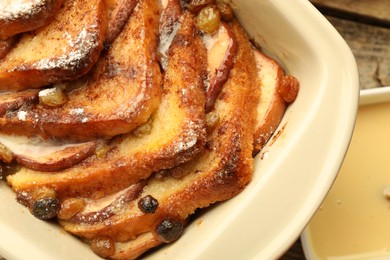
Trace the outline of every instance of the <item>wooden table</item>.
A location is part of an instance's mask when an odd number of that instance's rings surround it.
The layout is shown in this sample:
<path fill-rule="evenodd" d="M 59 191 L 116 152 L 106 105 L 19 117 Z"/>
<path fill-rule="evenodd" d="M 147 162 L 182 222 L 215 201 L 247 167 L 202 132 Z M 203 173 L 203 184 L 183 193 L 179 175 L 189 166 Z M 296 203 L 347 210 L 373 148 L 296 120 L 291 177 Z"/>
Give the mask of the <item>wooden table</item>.
<path fill-rule="evenodd" d="M 310 0 L 325 16 L 344 38 L 355 56 L 359 70 L 360 84 L 360 89 L 376 88 L 386 86 L 390 86 L 390 0 Z M 280 259 L 285 260 L 296 260 L 305 259 L 299 238 L 292 246 Z"/>

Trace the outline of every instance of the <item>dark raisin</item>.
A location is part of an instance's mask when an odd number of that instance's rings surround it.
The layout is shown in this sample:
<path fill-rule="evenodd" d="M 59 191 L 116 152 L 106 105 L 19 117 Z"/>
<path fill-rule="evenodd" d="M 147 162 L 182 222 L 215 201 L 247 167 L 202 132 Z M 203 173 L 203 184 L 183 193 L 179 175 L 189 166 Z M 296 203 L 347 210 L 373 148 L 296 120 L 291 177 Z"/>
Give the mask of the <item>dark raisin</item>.
<path fill-rule="evenodd" d="M 181 235 L 183 231 L 183 226 L 182 222 L 172 219 L 165 219 L 159 224 L 158 224 L 156 228 L 156 232 L 161 240 L 164 242 L 168 243 L 178 239 Z"/>
<path fill-rule="evenodd" d="M 139 209 L 145 213 L 154 213 L 156 210 L 158 206 L 158 202 L 155 198 L 150 195 L 148 195 L 142 198 L 138 201 L 138 205 Z"/>
<path fill-rule="evenodd" d="M 35 217 L 39 219 L 46 220 L 56 217 L 56 216 L 59 211 L 61 207 L 59 200 L 55 198 L 42 198 L 44 199 L 39 199 L 34 202 L 31 207 L 31 212 Z"/>

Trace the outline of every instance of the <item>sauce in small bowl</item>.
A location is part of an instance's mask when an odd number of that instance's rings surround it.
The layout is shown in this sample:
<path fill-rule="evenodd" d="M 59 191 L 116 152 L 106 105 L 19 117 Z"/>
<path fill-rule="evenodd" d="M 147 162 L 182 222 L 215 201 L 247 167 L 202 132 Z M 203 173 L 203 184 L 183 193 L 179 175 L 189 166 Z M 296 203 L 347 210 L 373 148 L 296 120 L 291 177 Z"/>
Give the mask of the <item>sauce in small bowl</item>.
<path fill-rule="evenodd" d="M 378 90 L 361 92 L 361 102 L 358 113 L 354 132 L 350 146 L 338 176 L 324 201 L 313 217 L 302 235 L 302 240 L 305 254 L 308 259 L 330 259 L 335 260 L 358 259 L 390 259 L 390 94 L 390 87 Z"/>

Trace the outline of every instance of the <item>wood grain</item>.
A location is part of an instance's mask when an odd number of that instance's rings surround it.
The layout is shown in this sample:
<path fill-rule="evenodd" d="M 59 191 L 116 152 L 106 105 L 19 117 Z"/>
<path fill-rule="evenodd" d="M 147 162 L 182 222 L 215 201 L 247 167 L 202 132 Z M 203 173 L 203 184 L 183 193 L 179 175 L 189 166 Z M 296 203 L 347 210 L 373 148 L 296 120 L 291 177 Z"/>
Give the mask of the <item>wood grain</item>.
<path fill-rule="evenodd" d="M 390 86 L 390 28 L 380 27 L 328 16 L 326 18 L 331 22 L 345 40 L 351 49 L 357 62 L 360 76 L 360 84 L 362 89 L 372 88 L 386 86 Z"/>
<path fill-rule="evenodd" d="M 390 0 L 311 0 L 312 3 L 320 9 L 323 13 L 328 14 L 335 15 L 341 17 L 353 17 L 355 21 L 359 21 L 368 22 L 372 24 L 376 24 L 384 26 L 390 27 Z"/>

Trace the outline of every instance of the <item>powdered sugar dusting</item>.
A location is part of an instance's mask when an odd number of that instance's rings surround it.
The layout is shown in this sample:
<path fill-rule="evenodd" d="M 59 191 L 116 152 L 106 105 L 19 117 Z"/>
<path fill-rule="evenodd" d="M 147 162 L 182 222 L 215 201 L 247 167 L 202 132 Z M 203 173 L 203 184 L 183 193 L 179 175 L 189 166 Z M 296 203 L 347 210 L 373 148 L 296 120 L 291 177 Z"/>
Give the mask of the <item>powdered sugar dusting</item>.
<path fill-rule="evenodd" d="M 21 121 L 26 121 L 27 112 L 25 111 L 18 111 L 17 114 L 18 119 Z"/>
<path fill-rule="evenodd" d="M 33 65 L 36 69 L 43 70 L 47 70 L 57 68 L 67 69 L 71 69 L 80 68 L 81 66 L 85 66 L 89 63 L 84 62 L 89 58 L 91 52 L 99 45 L 99 30 L 96 30 L 98 25 L 93 25 L 88 28 L 83 28 L 79 34 L 76 37 L 72 38 L 70 34 L 64 32 L 64 37 L 71 51 L 68 52 L 67 48 L 63 49 L 64 53 L 57 58 L 49 58 L 43 59 L 37 62 Z"/>
<path fill-rule="evenodd" d="M 175 153 L 179 153 L 180 152 L 185 151 L 195 146 L 198 141 L 199 137 L 199 125 L 197 125 L 197 123 L 190 121 L 192 122 L 188 122 L 188 127 L 183 136 L 178 141 L 176 144 L 174 149 Z"/>
<path fill-rule="evenodd" d="M 28 18 L 40 12 L 46 8 L 46 1 L 40 0 L 0 0 L 0 20 L 10 21 L 15 20 L 22 18 Z"/>
<path fill-rule="evenodd" d="M 80 116 L 84 114 L 84 109 L 82 108 L 74 108 L 76 109 L 72 109 L 70 112 L 71 116 L 72 115 Z"/>
<path fill-rule="evenodd" d="M 40 97 L 42 97 L 50 95 L 56 92 L 56 88 L 54 87 L 52 88 L 48 88 L 40 91 L 38 95 Z"/>

